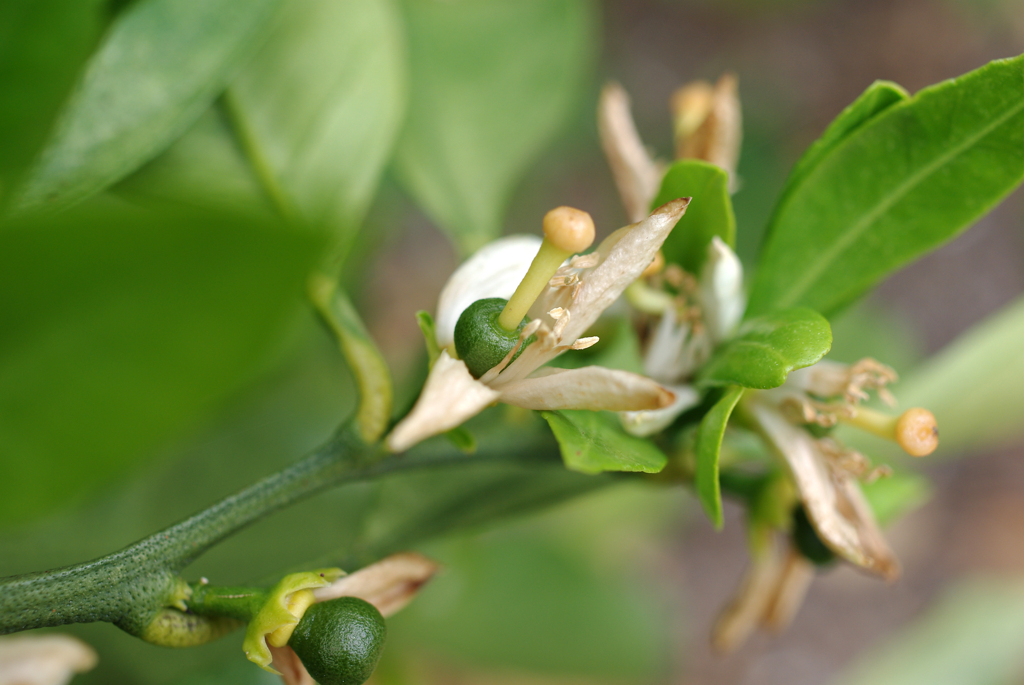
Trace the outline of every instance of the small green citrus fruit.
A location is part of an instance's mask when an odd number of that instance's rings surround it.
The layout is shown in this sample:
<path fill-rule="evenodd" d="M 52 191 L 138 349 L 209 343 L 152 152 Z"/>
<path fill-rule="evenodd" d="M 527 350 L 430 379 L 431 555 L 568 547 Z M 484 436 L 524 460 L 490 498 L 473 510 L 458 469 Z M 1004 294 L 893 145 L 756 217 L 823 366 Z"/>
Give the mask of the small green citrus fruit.
<path fill-rule="evenodd" d="M 524 317 L 514 332 L 506 330 L 499 325 L 498 318 L 507 302 L 504 298 L 488 298 L 478 300 L 463 311 L 455 326 L 454 339 L 457 354 L 466 364 L 474 378 L 479 378 L 489 370 L 499 364 L 515 345 L 522 330 L 530 319 Z M 516 357 L 533 341 L 532 337 L 524 342 Z"/>
<path fill-rule="evenodd" d="M 288 643 L 294 650 L 311 676 L 321 685 L 360 685 L 369 679 L 381 655 L 386 635 L 386 625 L 383 617 L 374 606 L 361 599 L 353 597 L 342 597 L 337 599 L 315 604 L 308 608 L 292 634 Z"/>

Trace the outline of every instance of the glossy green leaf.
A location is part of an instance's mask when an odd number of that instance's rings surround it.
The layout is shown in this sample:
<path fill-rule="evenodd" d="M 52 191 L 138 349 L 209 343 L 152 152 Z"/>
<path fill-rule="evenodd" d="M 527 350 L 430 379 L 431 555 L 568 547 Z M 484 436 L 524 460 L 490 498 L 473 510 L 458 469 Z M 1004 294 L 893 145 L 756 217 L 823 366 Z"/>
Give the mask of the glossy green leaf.
<path fill-rule="evenodd" d="M 91 208 L 58 218 L 9 224 L 0 234 L 0 309 L 0 461 L 5 467 L 0 483 L 0 521 L 22 520 L 70 501 L 108 481 L 214 410 L 262 365 L 300 304 L 307 272 L 319 256 L 320 244 L 309 236 L 227 216 Z"/>
<path fill-rule="evenodd" d="M 102 27 L 102 2 L 98 0 L 5 0 L 0 5 L 0 92 L 4 95 L 0 110 L 0 205 L 44 143 L 58 112 L 95 43 Z"/>
<path fill-rule="evenodd" d="M 924 89 L 912 98 L 890 106 L 840 141 L 781 202 L 775 213 L 751 294 L 748 316 L 795 306 L 808 306 L 827 315 L 856 298 L 887 274 L 955 236 L 1012 190 L 1024 175 L 1024 57 L 994 62 L 964 76 Z"/>
<path fill-rule="evenodd" d="M 876 116 L 890 107 L 908 98 L 909 94 L 900 85 L 887 81 L 876 81 L 833 120 L 818 139 L 806 150 L 790 172 L 780 196 L 784 198 L 800 185 L 807 175 L 844 140 Z"/>
<path fill-rule="evenodd" d="M 469 253 L 500 234 L 504 215 L 511 193 L 537 155 L 562 128 L 586 85 L 593 56 L 595 33 L 593 10 L 589 0 L 454 0 L 447 2 L 404 1 L 409 43 L 412 93 L 408 118 L 397 149 L 396 168 L 401 181 L 432 219 L 452 237 L 464 253 Z"/>
<path fill-rule="evenodd" d="M 652 205 L 652 209 L 680 197 L 693 197 L 684 215 L 663 245 L 663 249 L 667 262 L 677 264 L 691 273 L 698 274 L 707 254 L 707 248 L 712 238 L 717 235 L 731 247 L 735 246 L 736 225 L 730 196 L 728 192 L 728 174 L 718 166 L 699 160 L 688 159 L 678 161 L 671 166 L 664 176 L 660 190 Z"/>
<path fill-rule="evenodd" d="M 109 186 L 161 152 L 188 129 L 223 89 L 230 74 L 237 69 L 261 39 L 282 0 L 138 0 L 117 17 L 90 63 L 36 169 L 31 174 L 19 200 L 22 207 L 67 205 L 81 200 Z"/>
<path fill-rule="evenodd" d="M 541 412 L 557 439 L 566 468 L 584 473 L 593 474 L 610 471 L 657 473 L 667 465 L 667 457 L 652 442 L 627 434 L 612 415 L 607 413 L 581 410 L 563 410 L 551 412 Z"/>
<path fill-rule="evenodd" d="M 704 510 L 716 529 L 721 529 L 723 524 L 721 489 L 719 479 L 719 458 L 725 429 L 732 412 L 745 389 L 737 386 L 729 389 L 715 405 L 703 417 L 698 430 L 696 440 L 696 456 L 697 460 L 696 485 L 699 499 Z"/>
<path fill-rule="evenodd" d="M 283 16 L 262 49 L 230 85 L 228 104 L 258 173 L 279 202 L 309 223 L 328 225 L 340 238 L 347 236 L 362 219 L 373 196 L 401 125 L 406 93 L 405 55 L 399 16 L 391 0 L 286 0 Z"/>
<path fill-rule="evenodd" d="M 700 371 L 699 382 L 705 385 L 738 385 L 751 388 L 765 389 L 781 386 L 790 371 L 812 365 L 822 358 L 830 349 L 832 338 L 828 322 L 820 315 L 809 309 L 795 308 L 750 319 L 742 324 L 735 337 L 721 346 L 712 358 Z"/>
<path fill-rule="evenodd" d="M 971 580 L 955 585 L 921 617 L 896 634 L 887 636 L 879 645 L 857 658 L 840 677 L 831 682 L 835 685 L 963 685 L 969 683 L 1007 685 L 1018 682 L 1024 665 L 1024 586 L 1020 581 L 993 581 Z"/>

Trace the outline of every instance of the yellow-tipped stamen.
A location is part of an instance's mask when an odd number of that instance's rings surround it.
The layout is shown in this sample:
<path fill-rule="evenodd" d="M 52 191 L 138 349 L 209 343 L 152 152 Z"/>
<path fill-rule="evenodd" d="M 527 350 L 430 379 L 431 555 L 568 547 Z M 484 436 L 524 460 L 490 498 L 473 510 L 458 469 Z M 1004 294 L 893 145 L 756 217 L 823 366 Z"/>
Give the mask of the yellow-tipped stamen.
<path fill-rule="evenodd" d="M 564 206 L 548 211 L 543 220 L 544 240 L 527 273 L 499 316 L 498 324 L 507 331 L 515 330 L 537 298 L 542 293 L 557 270 L 567 258 L 590 247 L 595 237 L 594 222 L 588 213 L 574 208 Z"/>
<path fill-rule="evenodd" d="M 938 444 L 938 430 L 936 420 L 931 412 L 922 408 L 911 408 L 899 416 L 892 416 L 875 410 L 859 407 L 849 415 L 839 414 L 839 420 L 883 438 L 895 441 L 905 451 L 912 456 L 926 456 L 934 451 Z"/>

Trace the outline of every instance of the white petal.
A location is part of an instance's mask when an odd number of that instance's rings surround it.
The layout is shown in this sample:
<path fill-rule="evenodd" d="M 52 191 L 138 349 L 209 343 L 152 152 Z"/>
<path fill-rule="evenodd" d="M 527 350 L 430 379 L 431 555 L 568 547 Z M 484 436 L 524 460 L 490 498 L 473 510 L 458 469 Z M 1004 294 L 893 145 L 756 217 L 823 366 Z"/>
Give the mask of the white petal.
<path fill-rule="evenodd" d="M 637 222 L 644 218 L 659 189 L 662 173 L 645 148 L 637 132 L 631 115 L 629 97 L 619 84 L 611 83 L 602 88 L 598 109 L 598 126 L 601 143 L 630 221 Z"/>
<path fill-rule="evenodd" d="M 453 273 L 440 294 L 435 322 L 439 347 L 445 348 L 453 342 L 454 329 L 460 315 L 471 304 L 479 299 L 495 297 L 510 298 L 526 273 L 542 242 L 541 238 L 533 235 L 513 235 L 493 241 L 476 252 Z"/>
<path fill-rule="evenodd" d="M 405 552 L 392 555 L 337 580 L 327 586 L 313 590 L 317 603 L 347 596 L 357 597 L 371 603 L 386 617 L 391 616 L 409 603 L 420 589 L 439 570 L 439 564 L 426 557 L 414 552 Z"/>
<path fill-rule="evenodd" d="M 424 439 L 456 427 L 499 399 L 500 393 L 473 378 L 463 361 L 452 359 L 446 351 L 442 351 L 430 372 L 420 396 L 412 410 L 393 430 L 387 439 L 387 446 L 394 452 L 403 452 Z"/>
<path fill-rule="evenodd" d="M 644 370 L 651 377 L 665 383 L 673 383 L 681 379 L 683 371 L 680 367 L 680 360 L 685 342 L 690 333 L 691 327 L 689 322 L 678 323 L 675 308 L 670 308 L 664 312 L 648 343 L 644 359 Z"/>
<path fill-rule="evenodd" d="M 671 385 L 667 386 L 675 395 L 675 400 L 669 405 L 660 409 L 620 412 L 619 416 L 624 429 L 630 434 L 640 437 L 646 437 L 664 430 L 680 415 L 700 402 L 700 394 L 693 388 L 689 386 L 676 386 Z"/>
<path fill-rule="evenodd" d="M 683 198 L 674 200 L 658 208 L 647 218 L 623 231 L 610 248 L 607 257 L 596 267 L 587 273 L 580 289 L 569 308 L 572 317 L 562 337 L 571 341 L 583 335 L 604 311 L 620 296 L 627 286 L 637 279 L 651 263 L 661 246 L 688 206 L 690 199 Z"/>
<path fill-rule="evenodd" d="M 708 258 L 702 270 L 700 297 L 706 324 L 713 340 L 717 342 L 726 339 L 738 324 L 744 312 L 746 301 L 743 285 L 743 270 L 742 265 L 735 253 L 716 235 L 708 247 Z"/>
<path fill-rule="evenodd" d="M 534 410 L 557 409 L 579 409 L 620 411 L 627 410 L 654 409 L 666 406 L 674 400 L 673 393 L 651 379 L 628 372 L 593 366 L 573 370 L 557 369 L 544 369 L 541 374 L 504 386 L 501 393 L 501 400 L 510 404 Z"/>
<path fill-rule="evenodd" d="M 808 432 L 788 422 L 777 409 L 759 402 L 751 402 L 748 408 L 765 436 L 787 464 L 810 520 L 819 536 L 834 552 L 851 562 L 889 579 L 899 577 L 899 563 L 888 547 L 856 482 L 848 478 L 838 479 L 833 478 L 818 444 Z"/>
<path fill-rule="evenodd" d="M 74 674 L 91 670 L 97 664 L 97 654 L 91 647 L 80 640 L 68 635 L 51 633 L 12 636 L 0 638 L 0 682 L 21 685 L 63 685 L 69 682 Z"/>

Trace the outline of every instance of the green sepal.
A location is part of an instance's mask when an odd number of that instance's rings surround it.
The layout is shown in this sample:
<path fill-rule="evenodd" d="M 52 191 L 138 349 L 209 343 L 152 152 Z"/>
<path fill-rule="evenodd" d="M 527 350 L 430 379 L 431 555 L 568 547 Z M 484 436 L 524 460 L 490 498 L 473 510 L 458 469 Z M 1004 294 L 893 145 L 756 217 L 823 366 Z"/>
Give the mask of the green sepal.
<path fill-rule="evenodd" d="M 723 525 L 723 519 L 721 489 L 719 478 L 719 459 L 725 428 L 734 409 L 745 389 L 739 386 L 732 386 L 705 415 L 701 422 L 696 441 L 697 466 L 696 471 L 696 487 L 702 507 L 716 529 L 720 530 Z"/>
<path fill-rule="evenodd" d="M 346 574 L 336 567 L 286 575 L 267 595 L 267 599 L 256 615 L 249 623 L 243 643 L 243 650 L 249 660 L 258 665 L 266 671 L 280 675 L 277 671 L 270 667 L 272 656 L 266 642 L 266 637 L 280 628 L 297 625 L 302 617 L 293 615 L 288 608 L 288 603 L 292 594 L 304 590 L 323 587 Z"/>
<path fill-rule="evenodd" d="M 441 353 L 441 349 L 437 342 L 436 333 L 436 326 L 433 317 L 426 311 L 421 310 L 416 313 L 416 319 L 423 336 L 429 359 L 429 367 L 432 368 L 435 362 Z"/>

